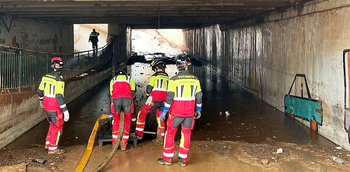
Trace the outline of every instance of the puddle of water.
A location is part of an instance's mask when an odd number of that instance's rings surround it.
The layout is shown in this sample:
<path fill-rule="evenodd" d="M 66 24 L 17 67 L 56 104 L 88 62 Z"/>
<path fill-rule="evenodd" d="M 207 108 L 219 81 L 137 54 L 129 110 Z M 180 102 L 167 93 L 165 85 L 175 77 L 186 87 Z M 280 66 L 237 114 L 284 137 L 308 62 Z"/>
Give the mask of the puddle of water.
<path fill-rule="evenodd" d="M 137 62 L 130 66 L 128 66 L 128 72 L 134 80 L 136 87 L 137 91 L 136 92 L 135 104 L 136 110 L 140 109 L 143 104 L 145 103 L 146 97 L 146 88 L 148 84 L 150 78 L 154 73 L 151 68 L 150 64 Z M 177 69 L 175 65 L 168 65 L 170 64 L 166 65 L 166 71 L 170 78 L 176 74 L 177 70 Z"/>
<path fill-rule="evenodd" d="M 64 124 L 63 130 L 63 134 L 60 141 L 59 145 L 64 146 L 82 144 L 86 144 L 95 122 L 98 117 L 103 113 L 109 114 L 110 109 L 109 108 L 110 101 L 108 97 L 109 91 L 109 81 L 104 81 L 85 93 L 81 96 L 67 105 L 70 113 L 70 120 Z M 7 146 L 7 148 L 14 149 L 22 149 L 27 148 L 34 147 L 38 145 L 44 145 L 45 140 L 49 125 L 48 125 L 48 121 L 44 120 L 24 134 L 13 142 Z"/>
<path fill-rule="evenodd" d="M 221 77 L 197 67 L 195 72 L 200 79 L 203 92 L 203 106 L 202 119 L 198 120 L 193 131 L 192 138 L 194 140 L 221 140 L 242 141 L 256 143 L 260 143 L 270 139 L 281 142 L 290 142 L 300 144 L 304 144 L 312 142 L 325 146 L 334 146 L 334 144 L 320 135 L 310 132 L 310 129 L 300 123 L 295 121 L 288 117 L 278 110 L 269 105 L 245 90 Z M 228 111 L 230 115 L 226 116 L 225 111 Z"/>

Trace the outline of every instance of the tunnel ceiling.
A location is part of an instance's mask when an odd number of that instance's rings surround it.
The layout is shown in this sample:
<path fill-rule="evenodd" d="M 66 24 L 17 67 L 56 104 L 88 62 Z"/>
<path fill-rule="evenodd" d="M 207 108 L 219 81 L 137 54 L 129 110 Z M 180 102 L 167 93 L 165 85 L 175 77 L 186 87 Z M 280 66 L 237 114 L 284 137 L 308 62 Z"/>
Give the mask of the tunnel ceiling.
<path fill-rule="evenodd" d="M 292 1 L 305 1 L 303 0 L 120 0 L 108 1 L 100 0 L 96 1 L 66 0 L 60 0 L 41 2 L 38 0 L 0 0 L 0 14 L 5 15 L 10 15 L 21 18 L 33 18 L 33 19 L 67 23 L 71 24 L 92 23 L 118 23 L 131 25 L 134 28 L 190 28 L 204 26 L 214 24 L 230 23 L 269 12 L 288 8 L 293 6 Z"/>

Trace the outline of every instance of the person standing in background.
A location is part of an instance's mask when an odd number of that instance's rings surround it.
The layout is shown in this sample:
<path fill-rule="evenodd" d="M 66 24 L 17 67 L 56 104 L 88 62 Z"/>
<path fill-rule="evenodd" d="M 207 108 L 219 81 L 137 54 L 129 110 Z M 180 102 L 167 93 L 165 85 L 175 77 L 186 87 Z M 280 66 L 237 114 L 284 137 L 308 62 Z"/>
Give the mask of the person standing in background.
<path fill-rule="evenodd" d="M 92 48 L 94 52 L 94 54 L 97 52 L 98 46 L 97 44 L 99 40 L 98 41 L 99 32 L 95 32 L 97 31 L 94 29 L 93 30 L 90 34 L 88 42 L 92 41 L 91 42 L 92 44 Z"/>

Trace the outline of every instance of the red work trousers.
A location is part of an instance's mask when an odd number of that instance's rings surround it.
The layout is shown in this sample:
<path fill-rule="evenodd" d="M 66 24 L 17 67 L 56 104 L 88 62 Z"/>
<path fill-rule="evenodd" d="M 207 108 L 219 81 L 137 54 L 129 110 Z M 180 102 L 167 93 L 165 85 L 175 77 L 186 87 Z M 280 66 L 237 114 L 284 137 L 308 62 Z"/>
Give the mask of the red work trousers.
<path fill-rule="evenodd" d="M 64 122 L 63 119 L 63 115 L 62 110 L 58 110 L 56 111 L 45 111 L 45 113 L 47 120 L 49 123 L 49 128 L 46 139 L 45 146 L 48 147 L 48 152 L 50 152 L 55 150 L 58 148 L 58 144 L 60 136 L 62 135 L 62 131 Z"/>
<path fill-rule="evenodd" d="M 175 135 L 177 131 L 179 124 L 181 124 L 181 137 L 178 156 L 182 158 L 185 163 L 187 162 L 187 157 L 189 152 L 190 144 L 191 130 L 193 129 L 194 123 L 194 118 L 193 116 L 189 117 L 179 117 L 169 114 L 167 121 L 167 130 L 165 135 L 165 139 L 163 151 L 163 159 L 167 161 L 171 161 L 174 155 L 174 143 Z"/>
<path fill-rule="evenodd" d="M 165 124 L 164 120 L 162 120 L 161 121 L 160 116 L 162 112 L 163 111 L 159 110 L 163 106 L 163 102 L 160 101 L 156 103 L 152 101 L 151 105 L 147 105 L 145 104 L 143 105 L 138 113 L 137 118 L 136 129 L 136 135 L 141 136 L 143 136 L 143 133 L 145 125 L 145 120 L 147 115 L 150 111 L 151 109 L 155 107 L 156 109 L 156 115 L 158 127 L 157 129 L 157 133 L 160 133 L 161 136 L 164 137 L 165 128 Z"/>
<path fill-rule="evenodd" d="M 133 105 L 132 101 L 133 102 L 131 98 L 125 98 L 122 97 L 113 99 L 112 98 L 111 111 L 113 113 L 114 121 L 113 119 L 112 136 L 112 144 L 114 145 L 116 142 L 118 138 L 119 133 L 120 119 L 121 112 L 124 111 L 124 130 L 122 138 L 122 145 L 127 145 L 127 142 L 129 137 L 131 118 L 131 116 Z"/>
<path fill-rule="evenodd" d="M 122 139 L 122 145 L 127 145 L 127 144 L 129 137 L 130 127 L 131 119 L 131 115 L 130 111 L 129 113 L 124 112 L 124 131 Z M 120 117 L 121 113 L 113 113 L 114 118 L 112 130 L 112 144 L 114 145 L 116 143 L 119 133 L 120 121 Z"/>

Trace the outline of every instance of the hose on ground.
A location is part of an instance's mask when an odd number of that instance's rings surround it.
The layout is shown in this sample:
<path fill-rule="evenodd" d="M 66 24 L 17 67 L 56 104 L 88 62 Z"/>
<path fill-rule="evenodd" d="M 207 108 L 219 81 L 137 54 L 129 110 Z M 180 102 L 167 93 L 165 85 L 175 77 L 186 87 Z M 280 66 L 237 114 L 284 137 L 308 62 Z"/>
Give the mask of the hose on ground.
<path fill-rule="evenodd" d="M 82 172 L 84 169 L 90 157 L 93 148 L 96 135 L 96 133 L 99 127 L 99 121 L 107 118 L 107 115 L 105 114 L 103 114 L 99 116 L 99 117 L 96 121 L 90 136 L 89 139 L 85 152 L 80 162 L 76 168 L 74 172 Z"/>
<path fill-rule="evenodd" d="M 87 147 L 83 156 L 80 162 L 76 168 L 74 172 L 82 172 L 86 166 L 87 162 L 88 162 L 91 155 L 94 144 L 95 139 L 97 131 L 99 127 L 99 121 L 107 118 L 107 116 L 106 114 L 102 114 L 96 121 L 90 136 L 89 139 Z M 119 132 L 118 139 L 112 150 L 112 151 L 106 158 L 97 168 L 98 169 L 94 170 L 100 172 L 101 171 L 107 166 L 114 154 L 118 148 L 122 139 L 123 132 Z M 122 112 L 121 116 L 120 125 L 119 131 L 124 131 L 124 115 Z"/>
<path fill-rule="evenodd" d="M 124 114 L 123 111 L 120 115 L 120 124 L 118 138 L 110 153 L 105 159 L 94 171 L 95 172 L 99 172 L 103 171 L 108 164 L 111 160 L 113 157 L 113 156 L 117 150 L 121 142 L 123 136 L 124 128 Z"/>

